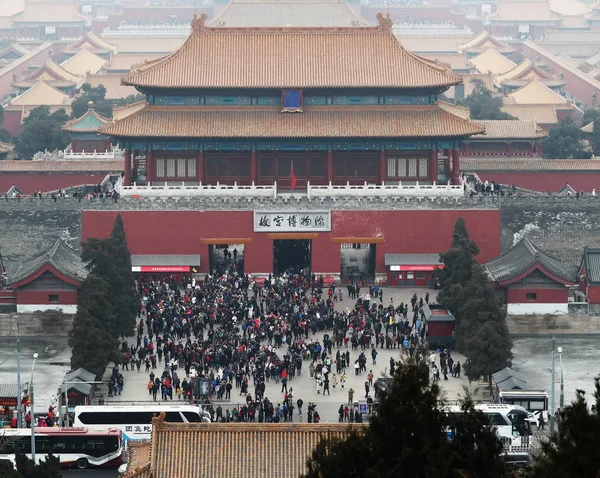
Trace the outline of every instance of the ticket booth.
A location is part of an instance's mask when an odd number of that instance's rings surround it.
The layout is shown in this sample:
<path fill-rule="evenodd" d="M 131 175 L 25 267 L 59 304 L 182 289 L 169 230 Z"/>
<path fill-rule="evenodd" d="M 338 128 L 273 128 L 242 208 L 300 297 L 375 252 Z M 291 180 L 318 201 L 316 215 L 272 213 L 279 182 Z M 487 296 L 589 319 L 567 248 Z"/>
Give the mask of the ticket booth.
<path fill-rule="evenodd" d="M 385 264 L 387 272 L 387 280 L 388 286 L 399 287 L 434 287 L 434 272 L 436 268 L 443 268 L 444 264 L 439 261 L 439 254 L 385 254 Z"/>

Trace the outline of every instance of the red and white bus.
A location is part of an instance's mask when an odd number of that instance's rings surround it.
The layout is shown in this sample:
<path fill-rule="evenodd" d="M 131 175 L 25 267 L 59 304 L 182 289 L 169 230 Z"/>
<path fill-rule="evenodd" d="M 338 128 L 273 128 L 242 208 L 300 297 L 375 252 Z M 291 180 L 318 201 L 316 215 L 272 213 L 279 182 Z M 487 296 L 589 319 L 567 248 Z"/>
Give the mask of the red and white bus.
<path fill-rule="evenodd" d="M 124 450 L 122 432 L 116 428 L 87 428 L 81 427 L 69 428 L 47 427 L 36 427 L 35 432 L 36 461 L 41 461 L 50 453 L 59 457 L 61 467 L 73 467 L 84 469 L 91 467 L 118 466 L 124 462 Z M 0 460 L 8 460 L 15 463 L 15 453 L 19 448 L 31 459 L 31 429 L 6 429 L 0 431 Z"/>

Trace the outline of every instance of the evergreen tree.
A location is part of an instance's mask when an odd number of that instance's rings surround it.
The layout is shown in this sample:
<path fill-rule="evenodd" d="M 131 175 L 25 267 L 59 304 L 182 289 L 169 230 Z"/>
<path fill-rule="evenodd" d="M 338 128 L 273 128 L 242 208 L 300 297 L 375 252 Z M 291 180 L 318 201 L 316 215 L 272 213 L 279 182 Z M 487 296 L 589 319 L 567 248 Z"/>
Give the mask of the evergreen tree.
<path fill-rule="evenodd" d="M 361 429 L 353 429 L 345 439 L 325 439 L 320 442 L 308 460 L 306 478 L 373 478 L 399 476 L 406 478 L 436 477 L 443 478 L 457 477 L 470 478 L 481 477 L 498 478 L 503 476 L 505 468 L 501 455 L 501 445 L 485 416 L 474 409 L 472 402 L 467 399 L 463 406 L 464 413 L 450 417 L 444 413 L 438 384 L 429 382 L 427 364 L 410 362 L 400 366 L 394 375 L 391 387 L 378 406 L 377 414 L 371 416 L 368 427 Z M 448 431 L 453 431 L 453 440 L 448 440 Z"/>
<path fill-rule="evenodd" d="M 453 311 L 454 313 L 458 305 L 456 298 L 455 286 L 466 284 L 471 278 L 475 257 L 479 254 L 479 250 L 475 242 L 471 241 L 464 220 L 460 216 L 455 224 L 452 243 L 449 250 L 444 253 L 440 253 L 440 262 L 444 264 L 444 268 L 435 270 L 435 276 L 442 288 L 438 297 L 438 302 Z"/>
<path fill-rule="evenodd" d="M 71 105 L 72 110 L 71 114 L 71 118 L 78 118 L 85 114 L 89 107 L 89 102 L 93 103 L 94 110 L 100 115 L 107 118 L 112 118 L 113 112 L 113 107 L 111 103 L 105 99 L 106 93 L 106 88 L 102 85 L 93 88 L 89 83 L 84 83 L 81 88 L 82 95 L 73 101 Z"/>
<path fill-rule="evenodd" d="M 23 130 L 16 143 L 16 151 L 21 159 L 30 160 L 36 152 L 47 150 L 52 151 L 56 149 L 61 150 L 65 148 L 69 143 L 69 134 L 61 129 L 68 118 L 63 108 L 50 114 L 50 109 L 46 106 L 41 106 L 32 110 L 23 123 Z"/>
<path fill-rule="evenodd" d="M 543 157 L 547 159 L 588 159 L 592 155 L 587 151 L 585 151 L 582 144 L 583 134 L 579 127 L 569 116 L 560 121 L 558 125 L 549 130 L 549 136 L 543 140 Z"/>
<path fill-rule="evenodd" d="M 576 399 L 570 404 L 565 406 L 558 421 L 558 429 L 546 440 L 542 441 L 541 452 L 534 461 L 533 478 L 595 478 L 600 476 L 600 417 L 598 413 L 600 409 L 600 376 L 595 381 L 594 403 L 590 412 L 584 391 L 577 390 Z"/>
<path fill-rule="evenodd" d="M 83 246 L 83 260 L 88 262 L 88 269 L 106 282 L 109 288 L 109 298 L 112 305 L 103 318 L 102 323 L 111 324 L 112 310 L 117 318 L 112 334 L 117 337 L 122 336 L 127 337 L 133 335 L 136 317 L 140 310 L 140 301 L 134 287 L 135 282 L 131 268 L 131 256 L 128 248 L 124 226 L 121 216 L 117 215 L 110 237 L 104 239 L 90 238 Z"/>
<path fill-rule="evenodd" d="M 73 370 L 82 367 L 91 372 L 96 374 L 96 378 L 101 378 L 104 374 L 110 360 L 118 360 L 117 348 L 118 344 L 111 332 L 101 321 L 97 319 L 86 309 L 79 304 L 74 319 L 73 326 L 69 334 L 69 345 L 72 349 L 71 366 Z"/>
<path fill-rule="evenodd" d="M 58 457 L 51 454 L 47 455 L 41 462 L 36 464 L 23 453 L 21 451 L 17 451 L 15 458 L 17 469 L 12 475 L 8 474 L 8 475 L 1 474 L 2 478 L 61 478 L 60 461 Z"/>
<path fill-rule="evenodd" d="M 479 80 L 474 80 L 475 86 L 471 94 L 462 101 L 462 105 L 469 107 L 472 120 L 515 120 L 516 118 L 501 110 L 503 103 L 502 98 L 493 95 L 491 91 L 484 86 L 483 82 Z"/>

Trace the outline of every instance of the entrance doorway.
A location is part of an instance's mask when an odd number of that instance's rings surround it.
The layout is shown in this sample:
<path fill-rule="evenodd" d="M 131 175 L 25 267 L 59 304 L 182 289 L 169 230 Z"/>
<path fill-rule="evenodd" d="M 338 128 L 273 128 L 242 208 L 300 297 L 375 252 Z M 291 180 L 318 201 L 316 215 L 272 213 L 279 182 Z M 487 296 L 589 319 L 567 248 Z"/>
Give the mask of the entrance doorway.
<path fill-rule="evenodd" d="M 221 274 L 231 269 L 231 267 L 235 265 L 240 273 L 243 273 L 244 269 L 244 244 L 209 244 L 209 263 L 211 273 L 215 272 Z"/>
<path fill-rule="evenodd" d="M 376 244 L 341 243 L 341 280 L 347 282 L 351 280 L 355 283 L 362 281 L 369 283 L 375 281 L 375 270 Z"/>
<path fill-rule="evenodd" d="M 273 242 L 273 270 L 275 275 L 280 275 L 286 272 L 290 272 L 297 273 L 302 272 L 307 275 L 310 274 L 311 266 L 311 239 L 275 239 Z"/>

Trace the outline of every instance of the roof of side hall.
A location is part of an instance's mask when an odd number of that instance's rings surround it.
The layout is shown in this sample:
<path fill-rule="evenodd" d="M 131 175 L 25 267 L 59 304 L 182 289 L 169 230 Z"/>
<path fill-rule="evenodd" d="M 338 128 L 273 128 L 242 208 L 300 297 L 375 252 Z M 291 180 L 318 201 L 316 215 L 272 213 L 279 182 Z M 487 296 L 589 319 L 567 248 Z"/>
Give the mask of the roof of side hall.
<path fill-rule="evenodd" d="M 392 32 L 392 20 L 379 14 L 379 25 L 363 27 L 338 27 L 316 28 L 294 27 L 243 28 L 211 27 L 205 26 L 206 14 L 192 21 L 192 33 L 179 49 L 162 59 L 142 65 L 123 78 L 122 83 L 140 88 L 148 87 L 153 88 L 291 88 L 436 88 L 444 90 L 453 85 L 460 84 L 462 79 L 443 66 L 436 66 L 403 48 Z"/>

